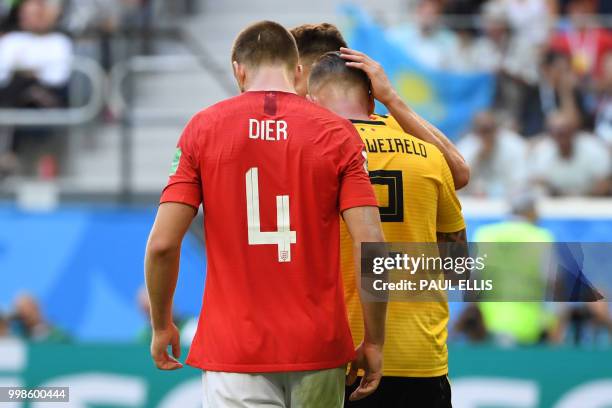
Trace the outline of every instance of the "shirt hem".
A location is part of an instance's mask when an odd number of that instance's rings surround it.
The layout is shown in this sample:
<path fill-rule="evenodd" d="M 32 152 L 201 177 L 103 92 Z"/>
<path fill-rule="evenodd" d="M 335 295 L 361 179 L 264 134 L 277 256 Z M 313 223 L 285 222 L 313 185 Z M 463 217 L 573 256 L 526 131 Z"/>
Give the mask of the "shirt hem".
<path fill-rule="evenodd" d="M 353 200 L 348 200 L 343 203 L 344 205 L 340 208 L 340 212 L 343 212 L 349 209 L 357 207 L 362 207 L 367 206 L 378 207 L 378 203 L 375 199 L 371 199 L 366 199 L 359 200 L 355 199 Z"/>
<path fill-rule="evenodd" d="M 173 202 L 188 205 L 196 209 L 198 209 L 201 203 L 201 196 L 196 187 L 187 183 L 175 183 L 167 186 L 163 191 L 159 201 L 159 205 L 169 202 Z"/>
<path fill-rule="evenodd" d="M 383 369 L 383 376 L 404 377 L 428 378 L 430 377 L 439 377 L 448 374 L 448 367 L 443 367 L 443 368 L 420 370 L 408 369 Z"/>
<path fill-rule="evenodd" d="M 231 364 L 202 362 L 198 362 L 188 358 L 186 363 L 190 366 L 196 368 L 206 371 L 226 372 L 239 373 L 259 373 L 276 372 L 309 371 L 330 369 L 344 366 L 353 359 L 353 356 L 330 361 L 306 363 L 272 364 Z"/>
<path fill-rule="evenodd" d="M 436 228 L 437 232 L 446 233 L 448 233 L 460 231 L 466 228 L 466 225 L 464 221 L 460 222 L 458 222 L 449 224 L 439 225 Z"/>

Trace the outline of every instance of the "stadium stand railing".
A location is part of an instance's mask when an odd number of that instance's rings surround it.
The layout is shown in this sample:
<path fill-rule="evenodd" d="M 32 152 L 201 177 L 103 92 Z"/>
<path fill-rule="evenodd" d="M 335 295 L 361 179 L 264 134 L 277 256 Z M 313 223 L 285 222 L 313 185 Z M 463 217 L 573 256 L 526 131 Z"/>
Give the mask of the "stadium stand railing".
<path fill-rule="evenodd" d="M 85 124 L 95 119 L 100 113 L 105 105 L 107 77 L 102 68 L 95 60 L 85 57 L 79 56 L 74 58 L 72 65 L 72 77 L 68 84 L 70 99 L 69 107 L 63 108 L 21 109 L 8 108 L 0 110 L 0 125 L 7 126 L 73 126 Z M 79 106 L 72 106 L 72 101 L 85 87 L 76 80 L 76 76 L 83 76 L 88 83 L 88 96 L 87 101 Z"/>

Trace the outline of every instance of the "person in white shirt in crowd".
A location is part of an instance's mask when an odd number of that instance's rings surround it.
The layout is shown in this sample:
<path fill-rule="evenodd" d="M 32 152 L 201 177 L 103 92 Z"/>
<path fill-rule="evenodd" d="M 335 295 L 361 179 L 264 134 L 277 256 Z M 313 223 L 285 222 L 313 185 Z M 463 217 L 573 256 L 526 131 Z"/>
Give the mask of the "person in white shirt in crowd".
<path fill-rule="evenodd" d="M 472 131 L 459 141 L 458 148 L 471 168 L 470 183 L 465 187 L 464 192 L 471 195 L 491 197 L 503 197 L 507 192 L 522 187 L 527 181 L 527 170 L 526 166 L 527 150 L 526 142 L 518 134 L 499 126 L 497 119 L 492 112 L 486 111 L 477 114 L 473 122 Z"/>
<path fill-rule="evenodd" d="M 16 74 L 28 75 L 35 78 L 42 84 L 52 87 L 60 87 L 66 84 L 70 76 L 73 53 L 71 39 L 64 34 L 53 30 L 61 10 L 58 3 L 47 0 L 26 0 L 20 5 L 19 18 L 19 31 L 8 33 L 0 38 L 0 86 L 7 85 Z"/>
<path fill-rule="evenodd" d="M 559 112 L 555 112 L 549 115 L 547 122 L 548 132 L 535 145 L 530 154 L 528 161 L 530 165 L 530 178 L 533 183 L 542 188 L 548 193 L 555 196 L 569 196 L 586 195 L 599 196 L 610 193 L 611 161 L 610 152 L 603 141 L 588 133 L 579 130 L 571 118 Z"/>
<path fill-rule="evenodd" d="M 596 83 L 597 93 L 597 103 L 595 115 L 595 134 L 600 138 L 605 141 L 609 148 L 612 149 L 612 52 L 609 52 L 604 58 L 601 77 Z"/>
<path fill-rule="evenodd" d="M 481 64 L 488 66 L 506 75 L 528 83 L 535 83 L 538 79 L 538 63 L 539 49 L 536 44 L 516 35 L 511 27 L 509 13 L 501 4 L 494 2 L 484 4 L 482 8 L 483 36 L 482 40 L 484 49 Z"/>
<path fill-rule="evenodd" d="M 535 45 L 543 45 L 548 41 L 553 24 L 553 17 L 557 7 L 556 0 L 491 0 L 490 3 L 497 3 L 504 9 L 508 16 L 511 27 L 517 38 Z"/>
<path fill-rule="evenodd" d="M 56 25 L 61 12 L 61 3 L 57 0 L 22 0 L 13 11 L 17 18 L 17 26 L 15 30 L 0 36 L 0 108 L 57 108 L 67 105 L 67 84 L 70 78 L 73 55 L 72 41 L 68 36 L 55 30 Z M 20 146 L 32 139 L 43 155 L 48 154 L 47 138 L 40 136 L 45 130 L 27 131 L 16 130 L 4 127 L 0 129 L 0 179 L 17 171 L 19 164 L 16 153 L 21 150 Z M 39 133 L 30 138 L 26 136 L 37 132 Z"/>
<path fill-rule="evenodd" d="M 388 30 L 388 34 L 389 38 L 403 49 L 411 56 L 424 65 L 428 67 L 441 69 L 448 68 L 451 64 L 452 51 L 456 48 L 457 39 L 453 33 L 441 24 L 441 14 L 443 6 L 441 0 L 418 0 L 414 16 L 414 20 Z"/>
<path fill-rule="evenodd" d="M 497 74 L 497 85 L 494 109 L 498 115 L 504 114 L 504 121 L 517 121 L 520 115 L 521 102 L 528 89 L 538 83 L 539 76 L 538 69 L 539 53 L 540 49 L 537 44 L 523 36 L 516 36 L 512 29 L 509 12 L 502 2 L 487 2 L 481 9 L 482 15 L 482 37 L 475 41 L 475 49 L 478 53 L 472 58 L 480 69 Z"/>

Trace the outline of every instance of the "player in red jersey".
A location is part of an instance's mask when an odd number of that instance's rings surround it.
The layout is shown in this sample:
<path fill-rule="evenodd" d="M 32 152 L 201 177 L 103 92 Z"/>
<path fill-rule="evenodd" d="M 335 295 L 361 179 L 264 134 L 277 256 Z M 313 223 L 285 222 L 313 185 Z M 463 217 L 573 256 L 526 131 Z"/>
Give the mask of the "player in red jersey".
<path fill-rule="evenodd" d="M 295 41 L 287 30 L 275 22 L 259 22 L 243 30 L 235 41 L 232 53 L 234 73 L 242 94 L 205 109 L 191 119 L 179 140 L 170 178 L 161 198 L 161 202 L 147 247 L 145 267 L 152 312 L 153 339 L 150 351 L 157 367 L 168 371 L 182 366 L 166 352 L 170 344 L 174 358 L 180 357 L 178 333 L 172 321 L 172 300 L 177 278 L 181 241 L 199 205 L 203 203 L 208 265 L 202 313 L 186 363 L 203 370 L 204 396 L 208 406 L 342 407 L 345 367 L 350 362 L 368 373 L 351 399 L 362 398 L 375 390 L 381 378 L 386 304 L 363 302 L 365 339 L 355 353 L 347 321 L 339 263 L 339 212 L 345 220 L 355 244 L 355 264 L 359 264 L 360 243 L 383 241 L 376 200 L 365 168 L 364 146 L 352 124 L 296 95 L 293 82 L 301 74 Z"/>

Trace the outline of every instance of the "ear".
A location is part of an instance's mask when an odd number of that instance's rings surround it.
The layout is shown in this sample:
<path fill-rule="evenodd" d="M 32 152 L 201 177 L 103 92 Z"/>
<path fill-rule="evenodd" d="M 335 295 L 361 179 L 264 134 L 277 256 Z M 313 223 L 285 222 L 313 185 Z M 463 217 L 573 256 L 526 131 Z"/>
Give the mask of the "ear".
<path fill-rule="evenodd" d="M 302 81 L 304 70 L 303 72 L 303 67 L 301 64 L 297 64 L 294 70 L 294 85 L 298 84 Z"/>
<path fill-rule="evenodd" d="M 245 91 L 246 74 L 246 70 L 245 70 L 243 65 L 239 64 L 236 60 L 232 62 L 233 73 L 237 83 L 241 93 Z"/>

